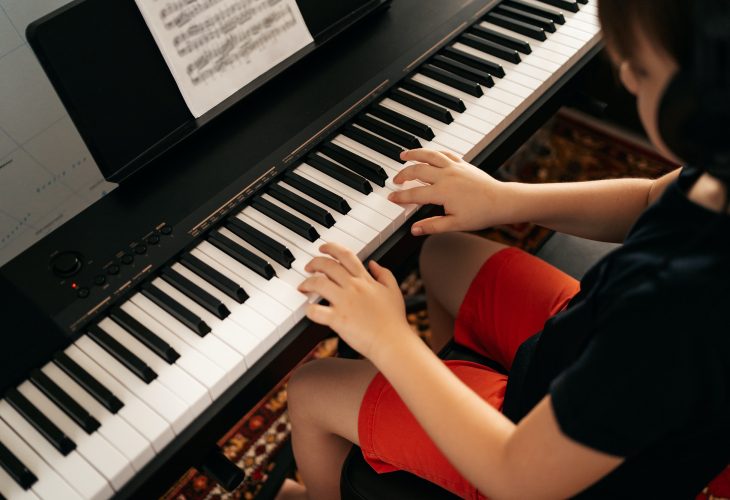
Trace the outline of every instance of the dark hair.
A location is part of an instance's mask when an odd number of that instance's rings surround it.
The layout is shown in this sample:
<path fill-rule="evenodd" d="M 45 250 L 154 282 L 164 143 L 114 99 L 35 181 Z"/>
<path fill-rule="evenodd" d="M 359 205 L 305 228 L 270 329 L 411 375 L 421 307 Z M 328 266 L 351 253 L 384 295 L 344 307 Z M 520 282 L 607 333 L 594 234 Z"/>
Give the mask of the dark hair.
<path fill-rule="evenodd" d="M 677 61 L 681 67 L 691 61 L 694 36 L 694 25 L 692 21 L 695 11 L 692 0 L 600 0 L 598 6 L 599 17 L 606 42 L 621 58 L 630 59 L 636 44 L 636 33 L 643 32 L 650 41 L 665 51 Z"/>

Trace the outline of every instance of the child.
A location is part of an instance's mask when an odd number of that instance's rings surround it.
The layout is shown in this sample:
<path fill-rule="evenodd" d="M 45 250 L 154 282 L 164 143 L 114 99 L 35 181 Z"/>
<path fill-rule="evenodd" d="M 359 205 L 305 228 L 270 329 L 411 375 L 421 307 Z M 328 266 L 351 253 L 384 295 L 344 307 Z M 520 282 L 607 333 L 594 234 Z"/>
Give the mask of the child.
<path fill-rule="evenodd" d="M 396 203 L 443 204 L 448 215 L 418 222 L 411 228 L 415 235 L 443 233 L 426 241 L 421 260 L 433 330 L 442 343 L 453 333 L 456 342 L 500 363 L 510 373 L 508 377 L 475 363 L 439 360 L 408 328 L 401 293 L 391 273 L 373 262 L 367 271 L 351 251 L 329 244 L 306 268 L 314 274 L 299 289 L 320 294 L 330 305 L 310 305 L 307 317 L 330 327 L 368 360 L 328 359 L 304 365 L 288 384 L 294 452 L 307 489 L 287 484 L 280 497 L 322 499 L 339 498 L 339 471 L 353 442 L 361 446 L 365 458 L 376 471 L 408 470 L 465 498 L 602 496 L 692 497 L 730 462 L 730 335 L 728 315 L 730 276 L 730 226 L 725 183 L 698 168 L 683 168 L 653 181 L 633 179 L 551 185 L 502 183 L 456 157 L 434 151 L 416 150 L 404 153 L 403 159 L 418 163 L 402 170 L 396 181 L 419 179 L 427 185 L 391 195 Z M 637 97 L 637 107 L 648 136 L 659 151 L 672 158 L 658 131 L 657 109 L 664 89 L 676 71 L 690 63 L 692 51 L 692 1 L 612 0 L 599 4 L 607 49 L 619 69 L 622 84 Z M 622 247 L 597 264 L 580 283 L 527 253 L 455 231 L 464 231 L 528 220 L 559 231 L 597 240 L 624 242 Z"/>

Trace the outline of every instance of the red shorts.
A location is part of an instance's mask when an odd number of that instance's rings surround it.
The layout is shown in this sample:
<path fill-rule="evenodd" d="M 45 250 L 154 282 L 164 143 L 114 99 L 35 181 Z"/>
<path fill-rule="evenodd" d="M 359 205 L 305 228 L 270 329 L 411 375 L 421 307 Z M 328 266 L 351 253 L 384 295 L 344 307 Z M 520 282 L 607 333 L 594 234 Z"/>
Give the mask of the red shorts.
<path fill-rule="evenodd" d="M 455 326 L 454 338 L 457 343 L 497 362 L 509 370 L 517 350 L 523 341 L 541 330 L 546 320 L 563 309 L 579 289 L 579 282 L 538 258 L 518 249 L 510 248 L 496 253 L 486 261 L 471 284 L 459 311 Z M 379 373 L 369 385 L 360 408 L 358 426 L 360 445 L 365 459 L 377 473 L 405 470 L 437 484 L 463 498 L 485 498 L 463 478 L 436 447 L 385 378 Z M 467 385 L 495 408 L 501 410 L 508 377 L 487 367 L 464 361 L 445 361 L 446 365 Z M 454 423 L 458 425 L 458 415 L 454 415 Z"/>

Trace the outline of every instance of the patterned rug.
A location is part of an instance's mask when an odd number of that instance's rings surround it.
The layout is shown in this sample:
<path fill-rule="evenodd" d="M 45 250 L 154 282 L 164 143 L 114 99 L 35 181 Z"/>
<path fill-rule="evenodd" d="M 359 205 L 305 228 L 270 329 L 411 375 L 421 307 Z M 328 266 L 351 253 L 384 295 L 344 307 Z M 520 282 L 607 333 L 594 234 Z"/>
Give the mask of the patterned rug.
<path fill-rule="evenodd" d="M 624 177 L 656 177 L 675 168 L 641 141 L 604 128 L 571 113 L 561 112 L 543 127 L 507 162 L 494 175 L 500 179 L 524 182 L 562 182 Z M 190 470 L 162 497 L 168 500 L 237 499 L 253 499 L 261 491 L 277 463 L 277 452 L 289 443 L 290 425 L 286 411 L 286 379 L 280 382 L 263 400 L 237 423 L 220 441 L 226 456 L 244 470 L 246 480 L 236 491 L 229 493 L 195 469 Z M 493 228 L 479 233 L 488 238 L 519 247 L 534 253 L 550 238 L 552 231 L 530 224 L 520 224 Z M 714 481 L 697 499 L 709 500 L 730 497 L 730 467 L 724 476 Z M 427 312 L 421 309 L 408 312 L 408 319 L 413 329 L 427 341 L 431 337 Z M 400 285 L 407 302 L 424 293 L 418 270 L 413 270 Z M 301 362 L 337 355 L 337 339 L 333 338 L 324 341 Z"/>

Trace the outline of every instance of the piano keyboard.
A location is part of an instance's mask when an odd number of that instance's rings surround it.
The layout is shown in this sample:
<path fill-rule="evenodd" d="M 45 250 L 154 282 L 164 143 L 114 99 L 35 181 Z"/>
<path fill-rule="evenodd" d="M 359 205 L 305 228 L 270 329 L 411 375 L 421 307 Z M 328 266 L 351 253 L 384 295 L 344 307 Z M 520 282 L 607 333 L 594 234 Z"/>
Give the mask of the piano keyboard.
<path fill-rule="evenodd" d="M 302 295 L 296 288 L 306 278 L 305 265 L 325 242 L 342 243 L 364 260 L 417 210 L 418 206 L 399 206 L 387 200 L 388 193 L 419 184 L 396 186 L 392 179 L 405 166 L 398 156 L 402 150 L 421 147 L 451 152 L 470 159 L 553 84 L 572 64 L 597 44 L 600 37 L 595 0 L 504 0 L 465 31 L 309 155 L 299 164 L 205 237 L 196 246 L 168 264 L 124 303 L 118 304 L 71 345 L 0 400 L 0 495 L 9 498 L 106 498 L 113 495 L 295 325 L 304 317 L 306 306 L 319 297 Z"/>

